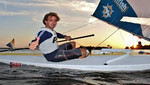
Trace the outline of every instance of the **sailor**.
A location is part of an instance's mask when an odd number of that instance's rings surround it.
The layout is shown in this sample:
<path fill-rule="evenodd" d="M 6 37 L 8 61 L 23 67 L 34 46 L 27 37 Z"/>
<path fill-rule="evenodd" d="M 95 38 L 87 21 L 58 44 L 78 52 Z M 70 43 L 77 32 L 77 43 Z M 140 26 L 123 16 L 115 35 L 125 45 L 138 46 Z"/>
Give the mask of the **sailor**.
<path fill-rule="evenodd" d="M 57 38 L 63 38 L 67 40 L 68 41 L 70 41 L 71 37 L 69 36 L 64 35 L 55 31 L 54 28 L 56 27 L 57 23 L 60 19 L 56 12 L 51 12 L 47 14 L 46 14 L 43 19 L 43 24 L 46 26 L 41 28 L 37 31 L 36 38 L 34 40 L 33 39 L 29 45 L 29 49 L 34 50 L 38 47 L 39 47 L 39 50 L 43 53 L 44 57 L 48 60 L 46 61 L 58 62 L 67 60 L 80 58 L 81 59 L 87 57 L 89 53 L 87 49 L 85 48 L 76 48 L 76 43 L 74 42 L 65 43 L 61 45 L 58 45 L 57 40 Z"/>

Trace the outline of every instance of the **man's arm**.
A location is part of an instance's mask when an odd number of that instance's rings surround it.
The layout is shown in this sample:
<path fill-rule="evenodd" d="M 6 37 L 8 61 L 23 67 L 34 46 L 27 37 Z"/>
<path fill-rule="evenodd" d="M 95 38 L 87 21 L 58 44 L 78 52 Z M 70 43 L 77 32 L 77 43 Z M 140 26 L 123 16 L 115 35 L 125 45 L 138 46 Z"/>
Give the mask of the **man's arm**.
<path fill-rule="evenodd" d="M 37 34 L 37 38 L 36 38 L 30 42 L 29 46 L 29 50 L 31 47 L 31 50 L 35 50 L 39 44 L 40 45 L 43 41 L 47 40 L 47 39 L 52 37 L 52 34 L 46 31 L 41 31 Z M 39 40 L 36 39 L 40 38 L 39 39 Z M 37 41 L 38 41 L 38 42 L 37 43 Z"/>
<path fill-rule="evenodd" d="M 57 37 L 60 38 L 64 38 L 68 41 L 70 41 L 71 37 L 71 36 L 64 35 L 60 33 L 57 33 Z"/>
<path fill-rule="evenodd" d="M 56 32 L 58 38 L 65 38 L 67 36 L 60 33 Z"/>
<path fill-rule="evenodd" d="M 38 36 L 37 39 L 29 44 L 29 49 L 34 50 L 36 49 L 39 44 L 39 42 L 40 38 Z"/>

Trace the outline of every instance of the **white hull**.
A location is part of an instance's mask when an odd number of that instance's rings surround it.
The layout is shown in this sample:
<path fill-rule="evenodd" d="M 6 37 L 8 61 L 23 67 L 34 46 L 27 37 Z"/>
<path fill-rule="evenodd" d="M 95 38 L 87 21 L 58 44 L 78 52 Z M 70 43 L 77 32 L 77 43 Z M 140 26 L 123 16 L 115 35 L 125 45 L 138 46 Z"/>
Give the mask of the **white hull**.
<path fill-rule="evenodd" d="M 130 55 L 124 54 L 128 56 L 126 56 L 121 58 L 117 60 L 116 59 L 120 56 L 125 56 L 123 55 L 103 55 L 91 56 L 93 55 L 86 57 L 88 58 L 82 59 L 77 59 L 61 62 L 50 62 L 46 61 L 46 60 L 43 56 L 39 56 L 23 55 L 0 55 L 0 62 L 6 63 L 9 64 L 11 62 L 15 62 L 23 64 L 38 66 L 43 67 L 58 68 L 63 69 L 67 69 L 89 71 L 110 71 L 108 72 L 117 71 L 137 71 L 150 70 L 150 55 Z M 107 62 L 109 63 L 107 64 L 109 65 L 105 65 L 103 64 Z M 108 62 L 109 61 L 113 61 L 113 62 Z M 116 60 L 114 61 L 112 60 Z"/>

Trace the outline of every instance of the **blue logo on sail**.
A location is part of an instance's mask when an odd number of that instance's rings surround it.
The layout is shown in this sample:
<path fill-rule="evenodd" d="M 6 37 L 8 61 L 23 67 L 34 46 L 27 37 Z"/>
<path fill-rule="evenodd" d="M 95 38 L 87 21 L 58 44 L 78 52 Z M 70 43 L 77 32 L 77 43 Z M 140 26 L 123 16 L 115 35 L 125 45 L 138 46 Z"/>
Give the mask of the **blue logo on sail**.
<path fill-rule="evenodd" d="M 104 9 L 102 13 L 103 13 L 103 17 L 108 18 L 106 17 L 111 17 L 112 13 L 113 12 L 114 12 L 112 9 L 112 4 L 110 7 L 107 3 L 107 6 L 103 6 Z"/>
<path fill-rule="evenodd" d="M 128 9 L 127 4 L 122 1 L 124 0 L 113 0 L 118 7 L 119 7 L 122 12 L 124 12 Z"/>

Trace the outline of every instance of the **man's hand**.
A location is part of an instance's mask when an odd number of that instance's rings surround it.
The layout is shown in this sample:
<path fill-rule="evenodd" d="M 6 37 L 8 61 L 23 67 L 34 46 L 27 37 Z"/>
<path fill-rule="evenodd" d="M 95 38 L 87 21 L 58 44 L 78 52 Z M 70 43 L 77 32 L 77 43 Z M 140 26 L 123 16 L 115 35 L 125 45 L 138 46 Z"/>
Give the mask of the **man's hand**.
<path fill-rule="evenodd" d="M 39 42 L 40 38 L 38 37 L 37 36 L 37 40 L 31 43 L 29 47 L 29 49 L 34 50 L 36 49 L 39 44 Z"/>
<path fill-rule="evenodd" d="M 67 41 L 71 41 L 72 37 L 71 39 L 71 36 L 65 36 L 65 38 Z"/>

